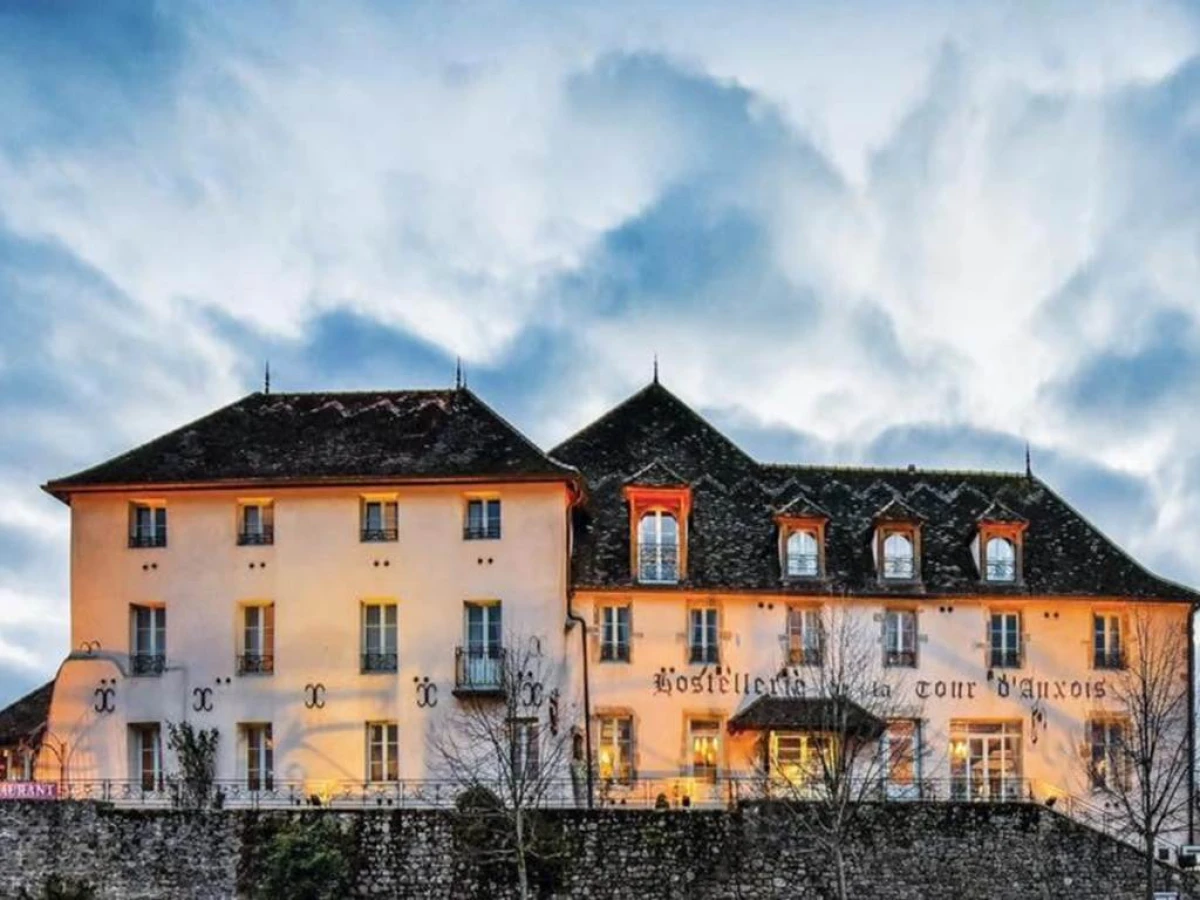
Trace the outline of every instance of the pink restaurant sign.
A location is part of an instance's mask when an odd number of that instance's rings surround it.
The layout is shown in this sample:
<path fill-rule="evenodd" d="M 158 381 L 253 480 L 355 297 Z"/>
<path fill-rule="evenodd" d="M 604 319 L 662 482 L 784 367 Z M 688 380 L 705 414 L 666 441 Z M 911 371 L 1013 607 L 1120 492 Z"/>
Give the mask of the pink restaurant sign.
<path fill-rule="evenodd" d="M 0 781 L 0 800 L 55 800 L 58 796 L 58 787 L 57 783 L 47 782 L 15 781 L 8 782 Z"/>

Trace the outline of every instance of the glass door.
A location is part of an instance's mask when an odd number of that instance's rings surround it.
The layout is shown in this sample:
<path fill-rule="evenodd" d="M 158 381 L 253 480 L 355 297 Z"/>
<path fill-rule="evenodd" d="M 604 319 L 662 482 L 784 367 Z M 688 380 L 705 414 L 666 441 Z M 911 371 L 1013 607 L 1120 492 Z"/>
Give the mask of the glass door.
<path fill-rule="evenodd" d="M 990 802 L 1017 800 L 1021 794 L 1021 731 L 1019 723 L 952 723 L 954 734 L 951 741 L 952 799 Z"/>
<path fill-rule="evenodd" d="M 500 603 L 490 604 L 466 604 L 466 649 L 465 672 L 467 683 L 473 686 L 500 686 L 502 673 L 501 608 Z"/>

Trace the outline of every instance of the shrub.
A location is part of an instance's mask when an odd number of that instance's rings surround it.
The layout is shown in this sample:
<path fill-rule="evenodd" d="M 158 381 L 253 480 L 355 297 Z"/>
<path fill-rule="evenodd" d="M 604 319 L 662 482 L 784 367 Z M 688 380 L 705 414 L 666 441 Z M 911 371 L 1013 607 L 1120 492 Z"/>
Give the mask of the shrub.
<path fill-rule="evenodd" d="M 348 895 L 351 875 L 350 856 L 347 837 L 333 819 L 319 815 L 290 821 L 271 836 L 262 854 L 259 867 L 252 880 L 251 895 L 256 900 L 275 900 L 286 897 L 290 900 L 341 900 Z"/>

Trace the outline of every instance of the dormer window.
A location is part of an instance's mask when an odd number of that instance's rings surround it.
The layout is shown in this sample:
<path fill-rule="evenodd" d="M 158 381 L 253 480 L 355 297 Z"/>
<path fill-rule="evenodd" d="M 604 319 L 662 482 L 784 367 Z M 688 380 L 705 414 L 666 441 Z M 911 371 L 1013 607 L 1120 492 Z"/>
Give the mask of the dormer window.
<path fill-rule="evenodd" d="M 1027 524 L 1026 520 L 996 500 L 989 507 L 979 519 L 979 528 L 973 547 L 981 579 L 986 583 L 1002 585 L 1019 583 L 1022 577 L 1022 559 L 1023 537 Z"/>
<path fill-rule="evenodd" d="M 920 542 L 920 526 L 923 518 L 897 495 L 875 514 L 875 538 L 873 550 L 880 580 L 888 582 L 910 582 L 919 580 L 921 551 Z"/>
<path fill-rule="evenodd" d="M 637 581 L 644 584 L 675 584 L 686 578 L 687 542 L 687 517 L 690 506 L 690 490 L 686 487 L 642 487 L 630 485 L 624 490 L 630 507 L 631 537 L 631 566 Z"/>
<path fill-rule="evenodd" d="M 915 530 L 889 530 L 882 539 L 881 572 L 883 578 L 889 580 L 912 580 L 917 576 Z"/>
<path fill-rule="evenodd" d="M 800 529 L 789 533 L 786 542 L 786 572 L 789 577 L 816 577 L 819 573 L 820 554 L 816 531 Z"/>
<path fill-rule="evenodd" d="M 988 539 L 984 547 L 985 565 L 985 580 L 996 582 L 1014 582 L 1016 575 L 1016 555 L 1013 541 L 1006 537 L 996 536 Z"/>

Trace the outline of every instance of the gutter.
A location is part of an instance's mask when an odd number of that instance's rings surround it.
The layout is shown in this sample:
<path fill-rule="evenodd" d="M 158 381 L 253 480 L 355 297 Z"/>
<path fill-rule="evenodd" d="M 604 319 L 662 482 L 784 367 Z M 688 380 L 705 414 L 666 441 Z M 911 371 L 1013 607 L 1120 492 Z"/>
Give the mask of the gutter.
<path fill-rule="evenodd" d="M 566 510 L 566 556 L 567 606 L 566 617 L 568 621 L 567 631 L 577 624 L 579 628 L 583 686 L 585 757 L 587 797 L 587 809 L 594 809 L 594 777 L 593 752 L 587 636 L 587 621 L 574 610 L 573 603 L 575 592 L 571 579 L 573 548 L 573 510 L 583 502 L 583 491 L 581 485 L 581 490 L 574 492 Z"/>
<path fill-rule="evenodd" d="M 1188 811 L 1187 832 L 1189 845 L 1195 845 L 1196 778 L 1196 649 L 1195 628 L 1196 614 L 1200 604 L 1193 602 L 1190 607 L 1187 622 L 1187 640 L 1188 656 L 1187 663 L 1188 697 L 1187 723 L 1188 773 L 1188 786 L 1187 807 Z"/>

